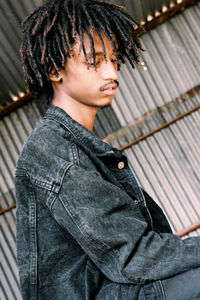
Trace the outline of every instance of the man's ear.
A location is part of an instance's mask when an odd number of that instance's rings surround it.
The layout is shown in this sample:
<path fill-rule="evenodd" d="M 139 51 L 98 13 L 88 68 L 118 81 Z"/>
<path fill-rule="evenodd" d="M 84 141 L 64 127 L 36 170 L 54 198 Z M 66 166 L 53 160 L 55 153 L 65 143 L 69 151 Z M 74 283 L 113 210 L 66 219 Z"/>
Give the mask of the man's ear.
<path fill-rule="evenodd" d="M 56 71 L 52 70 L 49 72 L 49 77 L 52 82 L 61 82 L 62 80 L 62 72 L 59 71 L 56 77 L 55 72 Z"/>

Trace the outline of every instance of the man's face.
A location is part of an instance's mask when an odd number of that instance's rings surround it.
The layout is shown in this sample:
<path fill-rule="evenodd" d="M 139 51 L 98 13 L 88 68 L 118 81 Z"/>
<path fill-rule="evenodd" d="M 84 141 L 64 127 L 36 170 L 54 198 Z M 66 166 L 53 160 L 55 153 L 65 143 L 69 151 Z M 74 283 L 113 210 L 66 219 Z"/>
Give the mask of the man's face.
<path fill-rule="evenodd" d="M 63 70 L 59 71 L 63 82 L 58 87 L 61 93 L 69 100 L 78 106 L 83 105 L 96 107 L 105 106 L 110 104 L 115 93 L 117 86 L 116 81 L 118 77 L 116 58 L 112 50 L 111 44 L 103 32 L 101 32 L 104 41 L 106 53 L 107 61 L 105 60 L 103 50 L 102 43 L 97 33 L 93 33 L 94 46 L 96 57 L 96 71 L 93 62 L 93 57 L 91 57 L 90 41 L 88 35 L 84 33 L 84 43 L 86 52 L 88 57 L 88 61 L 90 65 L 88 69 L 83 51 L 82 49 L 79 55 L 80 43 L 79 37 L 73 48 L 74 52 L 74 56 L 69 59 L 68 60 Z"/>

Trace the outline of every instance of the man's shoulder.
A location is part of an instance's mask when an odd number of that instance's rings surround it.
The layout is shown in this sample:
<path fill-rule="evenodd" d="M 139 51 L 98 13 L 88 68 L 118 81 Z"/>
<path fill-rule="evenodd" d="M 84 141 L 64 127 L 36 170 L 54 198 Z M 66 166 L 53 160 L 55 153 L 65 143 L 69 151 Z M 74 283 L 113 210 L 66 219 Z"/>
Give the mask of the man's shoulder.
<path fill-rule="evenodd" d="M 51 183 L 55 181 L 63 171 L 66 168 L 73 163 L 72 159 L 74 156 L 74 146 L 70 141 L 70 132 L 66 128 L 62 128 L 59 124 L 51 120 L 43 120 L 33 131 L 28 138 L 24 145 L 20 155 L 17 163 L 16 170 L 23 169 L 34 181 Z"/>

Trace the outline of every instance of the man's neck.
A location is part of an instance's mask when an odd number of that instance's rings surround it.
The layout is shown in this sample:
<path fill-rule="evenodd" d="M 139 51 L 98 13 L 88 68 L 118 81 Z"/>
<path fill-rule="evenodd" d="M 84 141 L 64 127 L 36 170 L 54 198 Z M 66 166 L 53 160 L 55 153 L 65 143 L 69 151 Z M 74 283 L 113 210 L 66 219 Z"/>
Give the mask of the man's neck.
<path fill-rule="evenodd" d="M 52 101 L 52 104 L 62 109 L 73 119 L 89 130 L 91 131 L 93 128 L 96 115 L 98 109 L 97 107 L 89 106 L 86 105 L 81 103 L 78 103 L 72 99 L 68 98 L 58 97 L 54 97 Z"/>

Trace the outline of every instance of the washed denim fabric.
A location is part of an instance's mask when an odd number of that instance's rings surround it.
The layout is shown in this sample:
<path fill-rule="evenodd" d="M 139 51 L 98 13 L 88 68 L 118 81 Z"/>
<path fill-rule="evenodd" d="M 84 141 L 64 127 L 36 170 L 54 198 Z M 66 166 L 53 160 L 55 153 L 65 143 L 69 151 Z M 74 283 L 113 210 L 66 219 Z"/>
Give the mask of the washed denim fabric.
<path fill-rule="evenodd" d="M 146 284 L 175 275 L 200 266 L 200 241 L 199 237 L 182 240 L 177 236 L 172 234 L 168 223 L 162 211 L 146 192 L 141 189 L 129 167 L 127 160 L 123 153 L 103 142 L 91 132 L 73 120 L 61 109 L 51 105 L 45 115 L 44 119 L 32 133 L 25 144 L 17 164 L 15 181 L 16 187 L 17 211 L 16 215 L 17 223 L 17 253 L 21 287 L 23 298 L 28 300 L 65 299 L 73 300 L 90 299 L 138 299 L 140 288 Z M 152 299 L 162 299 L 152 294 Z"/>

